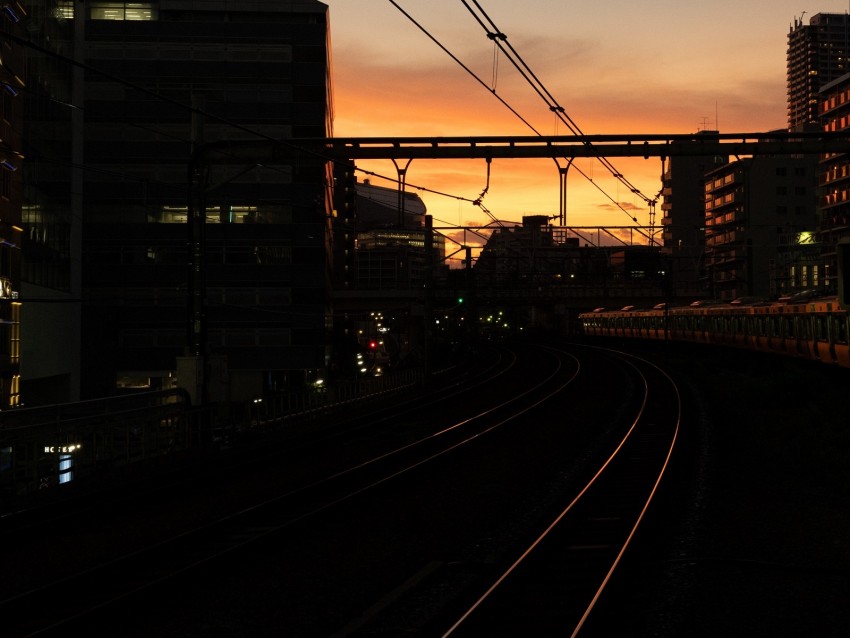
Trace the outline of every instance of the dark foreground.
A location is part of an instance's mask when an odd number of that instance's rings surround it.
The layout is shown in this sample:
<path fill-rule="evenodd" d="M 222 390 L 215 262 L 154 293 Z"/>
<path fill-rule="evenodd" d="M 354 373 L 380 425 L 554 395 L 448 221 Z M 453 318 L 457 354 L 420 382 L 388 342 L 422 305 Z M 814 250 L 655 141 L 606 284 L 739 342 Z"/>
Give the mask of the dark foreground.
<path fill-rule="evenodd" d="M 662 491 L 663 514 L 652 521 L 656 531 L 668 532 L 664 546 L 640 546 L 628 565 L 643 582 L 628 581 L 616 589 L 621 593 L 614 605 L 602 607 L 612 620 L 598 635 L 701 637 L 850 636 L 850 422 L 848 407 L 850 375 L 847 370 L 747 353 L 715 352 L 693 346 L 659 351 L 688 390 L 683 448 L 674 465 L 673 481 Z"/>
<path fill-rule="evenodd" d="M 850 464 L 849 371 L 772 356 L 688 346 L 668 349 L 662 346 L 646 353 L 664 363 L 685 390 L 685 404 L 680 445 L 668 476 L 643 529 L 580 637 L 635 637 L 714 638 L 808 636 L 823 638 L 850 636 Z M 267 582 L 251 571 L 236 599 L 229 589 L 214 600 L 198 600 L 192 588 L 179 592 L 172 601 L 176 611 L 195 607 L 206 610 L 251 604 L 259 582 L 270 588 L 276 584 L 270 569 Z M 195 510 L 222 509 L 231 491 L 223 480 L 212 488 L 209 503 L 197 495 L 173 495 L 173 508 L 159 501 L 155 510 L 174 524 L 175 512 L 188 519 Z M 62 543 L 56 542 L 35 555 L 15 552 L 6 557 L 8 581 L 53 560 Z M 107 635 L 89 629 L 88 635 L 134 636 L 165 635 L 164 631 L 148 631 L 137 612 L 124 618 Z M 106 539 L 119 532 L 128 537 L 156 532 L 155 520 L 136 526 L 130 516 L 121 528 L 114 519 L 100 531 Z M 198 628 L 211 622 L 211 618 L 183 627 L 167 613 L 164 618 L 176 635 L 208 635 Z M 216 635 L 260 636 L 247 625 L 238 627 L 218 626 Z M 71 543 L 76 570 L 86 559 L 86 545 Z M 429 485 L 438 500 L 453 493 L 450 486 Z M 416 527 L 428 531 L 436 522 L 432 520 Z M 95 545 L 99 537 L 91 533 L 84 538 Z M 365 629 L 344 635 L 370 635 Z M 350 536 L 352 529 L 345 529 L 340 538 Z"/>

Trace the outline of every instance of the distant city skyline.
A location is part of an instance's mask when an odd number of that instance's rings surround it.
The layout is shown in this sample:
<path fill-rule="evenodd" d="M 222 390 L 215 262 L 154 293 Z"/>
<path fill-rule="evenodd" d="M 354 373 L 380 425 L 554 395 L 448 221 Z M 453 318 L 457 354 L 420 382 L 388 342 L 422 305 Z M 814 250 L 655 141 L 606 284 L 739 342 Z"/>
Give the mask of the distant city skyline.
<path fill-rule="evenodd" d="M 744 3 L 720 0 L 708 6 L 687 6 L 671 1 L 646 6 L 619 0 L 577 3 L 536 0 L 520 4 L 505 0 L 456 1 L 427 7 L 409 0 L 323 0 L 329 7 L 334 66 L 336 136 L 418 136 L 570 134 L 569 130 L 488 37 L 472 12 L 486 23 L 490 19 L 569 118 L 586 134 L 619 133 L 687 133 L 714 128 L 726 132 L 762 132 L 787 127 L 785 59 L 788 33 L 795 19 L 807 22 L 816 13 L 847 13 L 849 2 L 823 1 L 814 7 L 786 0 L 768 3 Z M 519 222 L 523 215 L 558 215 L 558 170 L 552 160 L 494 160 L 488 190 L 482 201 L 487 210 L 502 221 Z M 416 160 L 409 167 L 406 179 L 410 190 L 421 187 L 451 194 L 453 198 L 419 192 L 436 224 L 467 225 L 488 224 L 490 217 L 467 201 L 477 199 L 486 185 L 485 162 Z M 622 187 L 598 161 L 582 159 L 575 164 L 593 183 L 576 171 L 568 173 L 567 224 L 577 226 L 616 226 L 649 223 L 649 209 L 640 198 Z M 608 158 L 645 195 L 653 198 L 660 188 L 661 160 Z M 393 179 L 397 172 L 389 160 L 357 163 L 359 167 Z M 533 130 L 490 93 L 492 89 L 534 128 Z M 372 183 L 393 186 L 373 175 Z M 469 69 L 462 68 L 441 45 Z"/>

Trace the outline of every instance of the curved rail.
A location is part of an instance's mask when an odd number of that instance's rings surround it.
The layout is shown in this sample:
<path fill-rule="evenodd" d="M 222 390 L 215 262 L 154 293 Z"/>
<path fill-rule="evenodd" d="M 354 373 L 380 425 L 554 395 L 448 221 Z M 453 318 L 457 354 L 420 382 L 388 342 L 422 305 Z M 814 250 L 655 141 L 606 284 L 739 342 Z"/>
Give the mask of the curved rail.
<path fill-rule="evenodd" d="M 640 408 L 627 432 L 591 478 L 545 528 L 457 619 L 443 634 L 443 638 L 462 635 L 511 635 L 512 619 L 505 619 L 518 614 L 518 592 L 523 591 L 523 599 L 536 598 L 528 591 L 550 586 L 554 580 L 566 592 L 585 596 L 585 602 L 577 607 L 564 606 L 570 613 L 536 608 L 533 603 L 527 615 L 536 617 L 554 615 L 557 620 L 548 619 L 547 629 L 577 637 L 620 563 L 643 519 L 665 473 L 677 439 L 681 417 L 681 400 L 675 384 L 667 374 L 649 361 L 621 352 L 611 351 L 632 367 L 643 381 L 644 396 Z M 611 538 L 611 530 L 607 530 L 604 543 L 616 548 L 603 551 L 586 551 L 587 547 L 596 548 L 600 531 L 586 532 L 587 520 L 608 520 L 612 502 L 618 503 L 617 510 L 624 520 L 618 522 L 618 532 Z M 553 576 L 548 570 L 553 563 L 564 573 Z M 535 619 L 526 617 L 526 627 L 535 627 Z M 581 554 L 581 560 L 564 555 Z M 501 594 L 510 580 L 511 589 Z"/>
<path fill-rule="evenodd" d="M 73 444 L 75 453 L 61 473 L 76 477 L 76 484 L 56 486 L 70 489 L 26 499 L 12 498 L 0 511 L 4 532 L 50 520 L 55 525 L 67 514 L 77 515 L 83 508 L 102 508 L 109 503 L 126 500 L 125 491 L 115 493 L 116 477 L 132 484 L 144 479 L 140 489 L 149 493 L 159 489 L 174 489 L 176 484 L 203 481 L 212 473 L 233 472 L 244 466 L 272 460 L 279 455 L 274 445 L 262 442 L 285 438 L 290 449 L 301 439 L 313 445 L 338 441 L 360 430 L 375 430 L 378 424 L 401 418 L 410 412 L 434 407 L 464 392 L 470 392 L 508 373 L 516 362 L 511 352 L 494 347 L 477 358 L 474 365 L 455 375 L 448 374 L 426 392 L 413 391 L 383 407 L 379 404 L 365 406 L 367 418 L 358 415 L 354 401 L 343 411 L 344 400 L 332 412 L 326 403 L 321 409 L 308 407 L 287 417 L 272 416 L 281 412 L 277 405 L 248 427 L 210 433 L 211 413 L 187 411 L 185 404 L 168 399 L 177 393 L 151 393 L 117 401 L 96 401 L 57 407 L 66 416 L 71 412 L 108 416 L 82 430 L 76 423 L 55 418 L 61 412 L 51 409 L 33 409 L 47 429 L 4 429 L 0 451 L 5 444 L 33 462 L 19 463 L 9 475 L 20 474 L 35 480 L 40 475 L 30 466 L 40 462 L 36 453 L 23 454 L 24 450 L 37 449 L 40 442 L 55 440 L 57 429 Z M 44 471 L 56 485 L 60 451 L 45 452 Z M 252 450 L 247 461 L 236 451 L 243 443 L 256 441 L 264 447 Z M 156 467 L 125 467 L 145 460 Z M 134 405 L 132 412 L 116 406 Z M 0 472 L 0 495 L 3 491 L 3 480 Z M 194 468 L 186 473 L 189 460 Z M 154 411 L 159 402 L 164 406 Z"/>
<path fill-rule="evenodd" d="M 543 372 L 543 361 L 537 361 L 538 379 L 492 406 L 488 397 L 480 397 L 485 406 L 448 425 L 432 424 L 426 430 L 422 424 L 413 429 L 416 438 L 331 471 L 325 469 L 320 476 L 302 482 L 284 493 L 159 542 L 118 557 L 107 563 L 63 577 L 0 601 L 7 628 L 20 631 L 19 635 L 38 635 L 50 629 L 64 629 L 105 607 L 133 597 L 290 526 L 334 507 L 350 499 L 426 464 L 497 429 L 559 392 L 575 378 L 578 369 L 563 371 L 560 357 L 552 356 L 547 370 Z M 352 431 L 361 432 L 366 426 L 358 424 Z M 103 582 L 110 582 L 109 591 L 103 591 Z"/>

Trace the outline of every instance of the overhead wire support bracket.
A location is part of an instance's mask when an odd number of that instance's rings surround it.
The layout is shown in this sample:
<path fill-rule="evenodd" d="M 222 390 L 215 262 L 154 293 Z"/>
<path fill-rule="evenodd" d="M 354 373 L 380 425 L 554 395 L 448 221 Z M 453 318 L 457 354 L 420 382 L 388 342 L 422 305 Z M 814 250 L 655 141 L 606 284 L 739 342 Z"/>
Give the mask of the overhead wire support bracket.
<path fill-rule="evenodd" d="M 561 166 L 557 158 L 553 158 L 559 171 L 559 211 L 558 218 L 560 226 L 566 226 L 567 212 L 567 182 L 568 172 L 573 163 L 575 158 L 568 158 L 566 166 Z"/>
<path fill-rule="evenodd" d="M 398 225 L 399 229 L 403 229 L 405 226 L 405 205 L 406 175 L 407 171 L 414 158 L 409 158 L 403 168 L 399 166 L 395 158 L 390 158 L 394 165 L 395 165 L 398 177 Z"/>
<path fill-rule="evenodd" d="M 488 193 L 490 184 L 491 166 L 492 158 L 488 156 L 485 158 L 486 162 L 486 182 L 485 187 L 477 199 L 473 201 L 473 205 L 477 206 L 481 206 L 484 196 Z"/>

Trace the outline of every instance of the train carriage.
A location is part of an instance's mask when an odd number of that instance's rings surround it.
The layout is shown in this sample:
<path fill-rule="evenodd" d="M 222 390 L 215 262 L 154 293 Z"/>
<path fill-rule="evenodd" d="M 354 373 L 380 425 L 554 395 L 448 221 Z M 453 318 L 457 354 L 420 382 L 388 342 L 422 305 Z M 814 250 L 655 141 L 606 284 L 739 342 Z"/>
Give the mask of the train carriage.
<path fill-rule="evenodd" d="M 729 303 L 698 303 L 691 306 L 673 307 L 661 304 L 651 309 L 639 309 L 629 306 L 612 312 L 601 308 L 580 315 L 580 322 L 585 335 L 597 337 L 615 337 L 631 339 L 683 341 L 727 346 L 767 352 L 813 360 L 850 368 L 850 320 L 847 309 L 841 306 L 837 297 L 813 298 L 811 291 L 798 296 L 772 301 L 748 298 Z"/>

